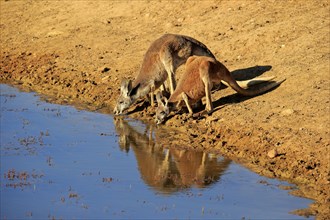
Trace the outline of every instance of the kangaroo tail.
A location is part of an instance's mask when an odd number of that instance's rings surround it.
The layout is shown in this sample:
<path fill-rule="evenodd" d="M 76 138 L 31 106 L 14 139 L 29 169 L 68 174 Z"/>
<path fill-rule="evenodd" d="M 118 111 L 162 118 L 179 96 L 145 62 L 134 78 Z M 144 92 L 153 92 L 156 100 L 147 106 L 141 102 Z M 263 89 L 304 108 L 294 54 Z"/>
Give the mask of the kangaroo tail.
<path fill-rule="evenodd" d="M 271 82 L 266 85 L 259 88 L 249 89 L 245 89 L 240 86 L 231 76 L 228 80 L 225 80 L 229 85 L 231 87 L 240 94 L 244 95 L 245 96 L 253 96 L 261 94 L 266 92 L 278 86 L 286 80 L 287 79 L 284 79 L 279 81 L 261 80 L 260 82 L 260 79 L 252 83 L 253 85 L 264 82 Z M 246 85 L 250 86 L 252 81 Z"/>
<path fill-rule="evenodd" d="M 267 77 L 259 77 L 247 80 L 237 81 L 236 81 L 239 86 L 243 88 L 247 88 L 252 86 L 255 85 L 260 84 L 266 82 L 268 82 L 277 77 L 275 76 L 271 76 Z M 227 86 L 231 86 L 228 83 L 222 80 L 221 82 L 225 85 Z"/>

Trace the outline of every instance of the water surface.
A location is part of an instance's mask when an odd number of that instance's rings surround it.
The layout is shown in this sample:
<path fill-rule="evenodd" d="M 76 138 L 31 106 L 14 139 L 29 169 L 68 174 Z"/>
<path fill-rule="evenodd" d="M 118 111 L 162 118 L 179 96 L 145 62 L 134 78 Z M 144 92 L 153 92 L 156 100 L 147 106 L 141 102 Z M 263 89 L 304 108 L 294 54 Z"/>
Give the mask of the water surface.
<path fill-rule="evenodd" d="M 24 93 L 6 85 L 0 84 L 1 124 L 0 142 L 1 146 L 1 219 L 63 218 L 68 219 L 140 218 L 163 219 L 217 219 L 221 218 L 232 219 L 250 218 L 257 219 L 303 219 L 290 213 L 297 209 L 307 208 L 311 200 L 291 196 L 287 191 L 279 189 L 278 185 L 289 185 L 288 183 L 262 177 L 223 157 L 201 152 L 182 150 L 176 146 L 165 146 L 163 138 L 172 138 L 170 133 L 165 134 L 155 127 L 126 118 L 114 118 L 109 115 L 78 110 L 72 107 L 52 104 L 41 101 L 35 93 Z"/>

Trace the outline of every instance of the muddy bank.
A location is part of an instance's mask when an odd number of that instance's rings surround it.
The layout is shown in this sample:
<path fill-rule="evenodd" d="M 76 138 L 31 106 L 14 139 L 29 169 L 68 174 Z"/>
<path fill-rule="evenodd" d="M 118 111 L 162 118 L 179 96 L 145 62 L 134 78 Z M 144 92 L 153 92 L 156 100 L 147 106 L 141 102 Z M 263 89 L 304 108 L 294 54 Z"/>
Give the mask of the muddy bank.
<path fill-rule="evenodd" d="M 118 95 L 120 82 L 123 77 L 133 78 L 138 70 L 145 52 L 152 41 L 164 33 L 177 33 L 191 36 L 205 43 L 214 54 L 221 61 L 240 78 L 248 78 L 259 75 L 266 76 L 272 75 L 287 79 L 280 87 L 266 94 L 251 98 L 241 97 L 228 88 L 216 91 L 212 95 L 215 101 L 216 111 L 210 116 L 187 118 L 185 114 L 179 114 L 170 118 L 164 126 L 169 129 L 177 129 L 182 141 L 182 148 L 198 148 L 220 153 L 242 163 L 260 174 L 296 182 L 300 187 L 298 194 L 316 200 L 308 214 L 316 214 L 319 219 L 326 219 L 329 215 L 330 200 L 329 115 L 329 71 L 329 5 L 327 1 L 316 2 L 310 1 L 293 2 L 285 3 L 268 1 L 262 2 L 233 2 L 209 1 L 177 2 L 170 4 L 166 2 L 114 2 L 72 1 L 42 3 L 35 1 L 1 1 L 1 37 L 0 82 L 17 85 L 21 88 L 34 90 L 49 97 L 51 101 L 68 104 L 78 104 L 88 109 L 111 113 Z M 130 117 L 153 121 L 153 109 L 139 103 L 130 109 Z M 273 150 L 277 152 L 274 157 L 268 153 Z"/>

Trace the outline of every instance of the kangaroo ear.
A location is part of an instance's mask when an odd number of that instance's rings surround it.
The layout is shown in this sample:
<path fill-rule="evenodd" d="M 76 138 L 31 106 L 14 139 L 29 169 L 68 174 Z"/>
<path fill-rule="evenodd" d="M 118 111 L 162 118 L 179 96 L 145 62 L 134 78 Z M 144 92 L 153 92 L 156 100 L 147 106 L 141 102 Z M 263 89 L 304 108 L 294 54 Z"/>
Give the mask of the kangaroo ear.
<path fill-rule="evenodd" d="M 129 94 L 129 96 L 132 96 L 137 94 L 137 90 L 138 90 L 140 86 L 140 82 L 139 84 L 134 87 L 135 88 L 130 89 Z M 130 87 L 132 87 L 131 85 Z"/>
<path fill-rule="evenodd" d="M 120 91 L 121 95 L 126 96 L 128 96 L 130 91 L 131 91 L 132 83 L 132 81 L 128 79 L 123 79 L 121 83 Z"/>

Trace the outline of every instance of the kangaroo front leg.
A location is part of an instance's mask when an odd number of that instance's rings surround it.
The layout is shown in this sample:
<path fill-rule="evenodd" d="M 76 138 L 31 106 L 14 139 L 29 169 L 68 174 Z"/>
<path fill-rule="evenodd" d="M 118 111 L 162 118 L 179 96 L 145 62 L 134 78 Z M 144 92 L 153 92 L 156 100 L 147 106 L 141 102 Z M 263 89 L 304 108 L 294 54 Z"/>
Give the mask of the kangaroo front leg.
<path fill-rule="evenodd" d="M 153 84 L 151 87 L 151 90 L 149 94 L 150 96 L 150 103 L 152 107 L 156 106 L 154 104 L 154 95 L 155 87 Z"/>
<path fill-rule="evenodd" d="M 151 92 L 150 95 L 151 102 L 151 106 L 154 107 L 154 92 Z"/>
<path fill-rule="evenodd" d="M 166 90 L 165 81 L 160 87 L 160 89 L 162 92 L 166 92 Z"/>
<path fill-rule="evenodd" d="M 190 117 L 193 113 L 193 111 L 189 103 L 188 97 L 184 92 L 180 94 L 182 95 L 181 96 L 185 103 L 188 109 Z"/>

